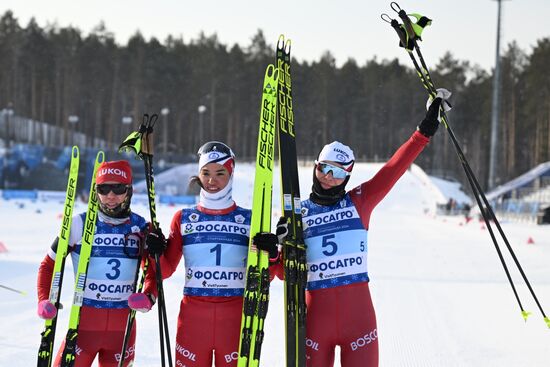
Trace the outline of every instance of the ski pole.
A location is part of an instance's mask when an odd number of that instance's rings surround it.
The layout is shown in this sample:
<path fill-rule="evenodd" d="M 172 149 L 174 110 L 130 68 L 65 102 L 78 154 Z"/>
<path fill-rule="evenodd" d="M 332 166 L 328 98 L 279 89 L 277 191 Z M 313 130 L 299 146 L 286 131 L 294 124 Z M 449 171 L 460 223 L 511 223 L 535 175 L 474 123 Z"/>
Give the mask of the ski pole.
<path fill-rule="evenodd" d="M 449 134 L 454 147 L 458 155 L 473 193 L 489 232 L 501 263 L 519 306 L 522 314 L 525 318 L 527 313 L 524 309 L 506 263 L 494 234 L 492 227 L 480 201 L 479 196 L 479 185 L 475 185 L 477 181 L 466 160 L 445 115 L 442 120 Z M 406 27 L 395 19 L 391 19 L 387 14 L 382 14 L 381 18 L 392 26 L 398 35 L 401 47 L 405 48 L 409 55 L 424 88 L 428 91 L 429 95 L 433 98 L 437 93 L 426 67 L 421 68 L 413 52 L 415 50 L 420 52 L 416 42 L 416 33 L 408 34 L 407 29 L 413 29 L 413 26 Z M 408 19 L 407 15 L 396 3 L 392 3 L 392 9 Z"/>
<path fill-rule="evenodd" d="M 550 329 L 550 320 L 546 315 L 527 278 L 495 214 L 468 162 L 461 148 L 451 127 L 447 116 L 443 108 L 441 110 L 441 119 L 448 132 L 456 152 L 464 169 L 475 198 L 496 249 L 501 262 L 520 307 L 523 318 L 526 320 L 530 313 L 524 310 L 495 237 L 490 221 L 493 220 L 515 264 L 539 309 L 543 317 L 546 324 Z M 398 13 L 404 24 L 400 24 L 386 14 L 382 14 L 382 19 L 391 24 L 396 31 L 400 39 L 400 45 L 408 51 L 414 66 L 423 85 L 428 91 L 432 98 L 436 97 L 437 91 L 430 75 L 424 59 L 416 40 L 421 40 L 420 35 L 424 27 L 432 21 L 417 14 L 408 14 L 395 2 L 391 2 L 391 8 Z M 412 52 L 414 48 L 422 65 L 421 69 Z M 408 16 L 413 16 L 417 19 L 417 23 L 413 24 Z"/>
<path fill-rule="evenodd" d="M 481 212 L 489 229 L 490 226 L 489 221 L 493 220 L 515 264 L 541 313 L 546 323 L 550 329 L 550 320 L 546 315 L 533 289 L 502 228 L 495 214 L 480 185 L 467 161 L 465 156 L 450 126 L 448 119 L 444 110 L 442 110 L 442 120 L 450 136 L 464 168 L 471 178 L 471 184 L 473 192 L 482 199 L 485 209 L 478 203 Z M 430 75 L 423 56 L 415 39 L 420 39 L 416 32 L 413 38 L 416 51 L 418 55 L 427 81 L 431 87 L 432 93 L 437 93 L 436 89 Z M 405 11 L 401 9 L 398 13 L 403 20 L 406 29 L 408 33 L 414 29 L 410 20 Z M 530 313 L 522 309 L 522 315 L 526 321 Z M 497 240 L 492 236 L 495 245 Z M 489 216 L 485 215 L 487 211 Z M 472 181 L 474 185 L 472 187 Z M 501 256 L 503 262 L 504 260 Z"/>
<path fill-rule="evenodd" d="M 146 180 L 151 220 L 154 229 L 159 229 L 159 224 L 156 217 L 156 209 L 154 185 L 154 175 L 152 158 L 153 154 L 152 137 L 154 124 L 158 117 L 159 116 L 155 114 L 151 116 L 152 122 L 149 127 L 145 136 L 145 140 L 144 161 L 146 173 Z M 172 367 L 171 351 L 164 294 L 163 287 L 162 274 L 160 260 L 160 256 L 155 254 L 155 271 L 157 287 L 158 299 L 159 327 L 161 346 L 164 346 L 163 337 L 165 334 L 168 360 L 169 366 Z M 161 347 L 161 354 L 164 362 L 163 351 L 163 347 Z"/>
<path fill-rule="evenodd" d="M 0 288 L 3 288 L 13 292 L 18 293 L 25 296 L 28 294 L 24 291 L 18 290 L 13 288 L 2 285 L 0 285 Z"/>
<path fill-rule="evenodd" d="M 136 311 L 131 309 L 127 319 L 127 322 L 121 352 L 121 356 L 119 362 L 118 367 L 122 367 L 125 359 L 126 354 L 126 350 L 133 325 Z M 138 258 L 134 280 L 134 285 L 138 284 L 138 281 L 140 273 L 141 265 L 143 258 L 141 250 Z M 145 277 L 143 275 L 139 281 L 139 285 L 137 288 L 137 292 L 139 292 L 143 289 Z M 145 257 L 143 268 L 143 274 L 146 274 L 148 269 L 149 263 Z M 141 237 L 141 248 L 143 248 L 144 239 Z"/>
<path fill-rule="evenodd" d="M 156 212 L 153 167 L 152 163 L 153 151 L 152 140 L 153 128 L 158 118 L 157 114 L 150 115 L 144 113 L 143 120 L 138 131 L 131 133 L 121 145 L 118 151 L 133 151 L 144 163 L 146 183 L 148 195 L 148 201 L 152 227 L 155 229 L 159 228 L 156 216 Z M 161 347 L 161 358 L 162 366 L 165 366 L 164 348 L 165 344 L 164 339 L 164 334 L 166 334 L 166 344 L 169 366 L 172 367 L 171 349 L 170 345 L 168 327 L 164 295 L 162 284 L 162 275 L 159 256 L 155 255 L 155 273 L 157 286 L 158 300 L 159 326 L 159 336 Z M 149 263 L 148 257 L 146 257 L 138 292 L 143 288 L 144 279 L 148 269 Z M 135 317 L 135 311 L 132 310 L 128 316 L 127 325 L 127 329 L 131 326 Z M 122 350 L 119 365 L 121 367 L 124 359 L 125 350 Z M 127 345 L 128 333 L 125 337 L 124 345 Z"/>

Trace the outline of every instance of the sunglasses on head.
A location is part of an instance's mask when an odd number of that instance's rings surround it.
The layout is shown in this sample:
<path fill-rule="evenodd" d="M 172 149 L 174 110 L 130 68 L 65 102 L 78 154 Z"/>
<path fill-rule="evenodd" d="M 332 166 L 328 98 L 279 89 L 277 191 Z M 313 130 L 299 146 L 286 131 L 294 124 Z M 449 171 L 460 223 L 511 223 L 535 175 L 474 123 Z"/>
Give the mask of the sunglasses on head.
<path fill-rule="evenodd" d="M 110 192 L 112 191 L 113 193 L 117 195 L 121 195 L 127 192 L 128 188 L 128 186 L 124 184 L 100 184 L 96 185 L 97 192 L 102 195 L 106 195 Z"/>
<path fill-rule="evenodd" d="M 228 156 L 234 157 L 234 155 L 231 149 L 225 144 L 221 142 L 216 141 L 206 142 L 203 146 L 202 145 L 199 149 L 197 153 L 200 156 L 204 154 L 206 154 L 214 152 Z"/>
<path fill-rule="evenodd" d="M 328 163 L 320 162 L 318 163 L 317 164 L 317 169 L 321 172 L 326 175 L 331 172 L 333 177 L 333 178 L 340 179 L 344 179 L 350 174 L 344 168 L 333 165 Z"/>

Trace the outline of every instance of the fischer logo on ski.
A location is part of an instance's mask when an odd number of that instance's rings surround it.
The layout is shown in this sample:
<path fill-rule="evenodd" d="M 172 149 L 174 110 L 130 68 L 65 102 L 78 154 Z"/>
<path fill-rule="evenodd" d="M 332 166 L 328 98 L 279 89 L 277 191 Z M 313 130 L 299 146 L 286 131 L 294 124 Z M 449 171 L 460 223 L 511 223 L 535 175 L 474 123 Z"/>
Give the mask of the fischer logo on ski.
<path fill-rule="evenodd" d="M 306 314 L 305 297 L 305 289 L 307 281 L 307 268 L 305 246 L 303 238 L 303 226 L 301 214 L 301 205 L 297 164 L 296 143 L 296 133 L 293 109 L 290 60 L 291 41 L 281 35 L 277 43 L 276 60 L 279 71 L 278 90 L 278 125 L 277 133 L 279 145 L 279 161 L 281 172 L 281 196 L 283 216 L 288 224 L 288 234 L 283 243 L 283 256 L 285 295 L 285 313 L 286 367 L 292 367 L 305 366 L 305 348 L 306 344 L 305 331 Z"/>
<path fill-rule="evenodd" d="M 71 158 L 63 214 L 56 255 L 49 296 L 49 300 L 59 311 L 60 305 L 60 297 L 63 279 L 66 258 L 68 251 L 68 244 L 72 220 L 72 215 L 76 194 L 79 166 L 79 150 L 77 146 L 73 146 L 71 152 Z M 45 325 L 40 344 L 38 354 L 37 367 L 50 367 L 52 363 L 54 341 L 57 323 L 57 314 L 52 320 L 45 320 Z"/>
<path fill-rule="evenodd" d="M 271 231 L 271 218 L 275 129 L 275 121 L 277 101 L 276 88 L 279 71 L 272 65 L 268 65 L 265 73 L 261 106 L 254 187 L 252 213 L 244 295 L 238 363 L 238 367 L 254 367 L 259 366 L 261 348 L 264 336 L 263 327 L 268 308 L 269 298 L 269 284 L 270 280 L 268 267 L 269 263 L 268 254 L 263 251 L 258 251 L 252 240 L 256 233 Z"/>

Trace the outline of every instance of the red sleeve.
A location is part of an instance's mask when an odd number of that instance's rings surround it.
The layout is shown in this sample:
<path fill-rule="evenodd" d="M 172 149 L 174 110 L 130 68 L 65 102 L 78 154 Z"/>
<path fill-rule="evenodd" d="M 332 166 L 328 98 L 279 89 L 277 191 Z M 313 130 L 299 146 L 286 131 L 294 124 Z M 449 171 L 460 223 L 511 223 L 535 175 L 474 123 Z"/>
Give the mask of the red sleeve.
<path fill-rule="evenodd" d="M 280 279 L 280 280 L 284 280 L 284 268 L 283 264 L 284 264 L 283 252 L 281 250 L 278 257 L 274 259 L 270 259 L 269 271 L 270 275 L 270 281 L 272 281 L 276 277 Z"/>
<path fill-rule="evenodd" d="M 365 228 L 369 229 L 370 216 L 372 211 L 376 206 L 388 193 L 399 179 L 406 171 L 429 142 L 428 138 L 416 130 L 409 139 L 399 148 L 385 165 L 378 171 L 374 177 L 350 191 L 350 195 L 353 202 L 359 213 Z"/>
<path fill-rule="evenodd" d="M 170 277 L 175 272 L 183 254 L 182 249 L 183 245 L 181 233 L 181 209 L 173 217 L 170 228 L 170 233 L 167 240 L 167 247 L 160 259 L 161 270 L 163 279 Z M 155 267 L 155 261 L 150 257 L 149 260 L 150 262 L 146 277 L 144 289 L 144 293 L 157 294 L 156 288 Z"/>
<path fill-rule="evenodd" d="M 49 295 L 54 267 L 55 262 L 47 254 L 40 264 L 38 272 L 37 285 L 37 289 L 38 301 L 47 300 L 49 297 Z"/>

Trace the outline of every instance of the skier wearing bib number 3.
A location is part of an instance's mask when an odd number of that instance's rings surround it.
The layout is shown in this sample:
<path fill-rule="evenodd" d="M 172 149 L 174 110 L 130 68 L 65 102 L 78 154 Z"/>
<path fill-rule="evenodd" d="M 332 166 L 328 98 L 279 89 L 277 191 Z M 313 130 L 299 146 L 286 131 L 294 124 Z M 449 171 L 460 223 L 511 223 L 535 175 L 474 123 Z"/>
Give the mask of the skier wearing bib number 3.
<path fill-rule="evenodd" d="M 396 152 L 374 177 L 349 191 L 345 191 L 355 160 L 353 152 L 348 146 L 336 141 L 324 146 L 315 162 L 312 191 L 309 199 L 302 202 L 302 218 L 304 226 L 304 239 L 307 246 L 308 277 L 306 296 L 307 311 L 306 332 L 306 366 L 311 367 L 331 367 L 334 363 L 334 350 L 336 345 L 341 347 L 341 367 L 378 367 L 378 334 L 375 315 L 369 289 L 369 278 L 367 270 L 367 239 L 371 211 L 383 199 L 428 143 L 439 125 L 439 111 L 442 101 L 449 93 L 442 94 L 431 103 L 425 117 L 411 137 Z M 284 222 L 280 221 L 276 232 L 282 234 L 287 233 Z"/>
<path fill-rule="evenodd" d="M 160 254 L 162 277 L 167 278 L 173 274 L 183 255 L 186 276 L 177 327 L 176 344 L 176 365 L 190 367 L 211 367 L 215 357 L 215 367 L 236 367 L 237 363 L 247 257 L 250 232 L 251 211 L 237 206 L 232 197 L 233 174 L 235 162 L 232 150 L 226 144 L 213 140 L 199 148 L 199 174 L 191 178 L 191 183 L 200 185 L 200 201 L 195 207 L 177 211 L 172 220 L 169 237 L 165 240 L 161 230 L 157 230 L 148 235 L 146 241 L 149 251 Z M 132 295 L 129 302 L 131 308 L 145 312 L 152 308 L 151 295 L 156 292 L 154 272 L 149 272 L 145 283 L 144 292 Z M 255 246 L 269 253 L 271 263 L 278 260 L 278 238 L 272 233 L 257 233 L 254 238 Z"/>
<path fill-rule="evenodd" d="M 98 168 L 96 183 L 99 211 L 88 269 L 85 290 L 78 331 L 77 350 L 74 367 L 89 367 L 97 356 L 100 367 L 118 367 L 129 311 L 128 298 L 134 291 L 134 280 L 143 240 L 149 225 L 144 218 L 130 211 L 132 192 L 132 172 L 128 161 L 112 161 L 102 163 Z M 50 250 L 40 265 L 37 284 L 38 294 L 38 315 L 44 319 L 53 319 L 56 315 L 58 309 L 48 300 L 57 249 L 57 237 Z M 73 216 L 69 240 L 69 250 L 75 271 L 78 264 L 86 213 Z M 135 355 L 135 341 L 136 323 L 134 323 L 125 358 L 125 366 L 130 365 Z M 53 366 L 59 366 L 64 345 L 64 341 L 55 360 Z"/>

